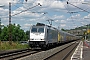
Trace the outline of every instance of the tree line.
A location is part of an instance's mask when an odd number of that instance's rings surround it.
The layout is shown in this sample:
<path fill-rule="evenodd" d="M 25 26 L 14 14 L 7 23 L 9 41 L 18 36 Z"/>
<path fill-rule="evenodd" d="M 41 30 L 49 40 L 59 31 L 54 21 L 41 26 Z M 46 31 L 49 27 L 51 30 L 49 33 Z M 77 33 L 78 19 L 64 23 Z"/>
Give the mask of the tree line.
<path fill-rule="evenodd" d="M 29 39 L 29 31 L 23 32 L 25 31 L 20 28 L 21 26 L 18 24 L 19 25 L 11 24 L 11 37 L 12 41 L 25 41 Z M 5 26 L 2 27 L 4 28 L 0 28 L 0 41 L 9 41 L 9 25 Z"/>

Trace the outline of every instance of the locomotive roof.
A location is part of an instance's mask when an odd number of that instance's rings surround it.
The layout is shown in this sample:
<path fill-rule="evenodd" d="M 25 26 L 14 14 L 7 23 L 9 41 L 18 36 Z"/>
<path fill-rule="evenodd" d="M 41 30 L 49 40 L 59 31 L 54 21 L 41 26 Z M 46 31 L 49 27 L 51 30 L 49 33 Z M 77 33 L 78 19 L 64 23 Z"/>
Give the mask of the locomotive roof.
<path fill-rule="evenodd" d="M 48 27 L 48 28 L 57 30 L 62 33 L 65 34 L 73 36 L 76 36 L 73 34 L 71 34 L 67 32 L 59 30 L 56 28 L 51 26 L 45 25 L 33 25 L 33 27 Z"/>
<path fill-rule="evenodd" d="M 67 32 L 59 30 L 59 32 L 69 35 L 74 36 L 76 35 L 72 34 L 71 34 Z"/>

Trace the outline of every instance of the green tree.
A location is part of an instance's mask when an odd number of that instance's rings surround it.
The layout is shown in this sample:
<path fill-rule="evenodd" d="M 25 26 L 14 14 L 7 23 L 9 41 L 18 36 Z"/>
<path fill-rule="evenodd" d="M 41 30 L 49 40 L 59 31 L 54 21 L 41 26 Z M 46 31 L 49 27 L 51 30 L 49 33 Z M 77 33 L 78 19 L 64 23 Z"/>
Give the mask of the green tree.
<path fill-rule="evenodd" d="M 23 41 L 27 40 L 27 36 L 25 32 L 23 32 L 25 31 L 19 28 L 22 27 L 18 24 L 19 25 L 12 24 L 11 27 L 11 33 L 12 41 Z M 1 40 L 6 41 L 8 41 L 9 37 L 9 26 L 7 25 L 8 26 L 4 26 L 4 28 L 2 30 L 1 36 Z"/>
<path fill-rule="evenodd" d="M 61 30 L 63 31 L 67 31 L 66 30 L 62 28 Z"/>
<path fill-rule="evenodd" d="M 1 40 L 6 41 L 7 41 L 8 37 L 9 39 L 8 34 L 9 36 L 8 31 L 9 33 L 8 27 L 3 26 L 5 27 L 2 29 L 1 36 Z"/>
<path fill-rule="evenodd" d="M 26 31 L 26 34 L 29 41 L 30 31 Z"/>

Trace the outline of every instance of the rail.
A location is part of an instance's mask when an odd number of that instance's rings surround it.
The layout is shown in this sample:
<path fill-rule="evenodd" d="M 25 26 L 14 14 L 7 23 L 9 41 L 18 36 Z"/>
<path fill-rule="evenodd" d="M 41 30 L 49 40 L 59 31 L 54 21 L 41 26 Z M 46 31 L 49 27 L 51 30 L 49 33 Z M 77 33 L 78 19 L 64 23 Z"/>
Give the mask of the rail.
<path fill-rule="evenodd" d="M 82 60 L 82 56 L 83 52 L 82 53 L 83 49 L 83 42 L 81 40 L 80 42 L 76 49 L 71 58 L 71 60 Z"/>
<path fill-rule="evenodd" d="M 21 49 L 23 50 L 18 50 L 6 52 L 0 53 L 0 59 L 9 60 L 11 60 L 23 57 L 29 55 L 34 54 L 40 51 L 36 51 L 29 49 Z"/>
<path fill-rule="evenodd" d="M 45 60 L 50 60 L 54 58 L 51 58 L 60 53 L 60 55 L 62 55 L 62 51 L 64 53 L 63 51 L 67 50 L 68 48 L 68 50 L 65 54 L 65 55 L 60 57 L 59 60 L 65 60 L 71 53 L 76 47 L 76 46 L 79 44 L 75 42 L 70 45 L 66 47 L 52 55 L 44 59 Z M 72 46 L 74 47 L 71 47 Z"/>
<path fill-rule="evenodd" d="M 76 47 L 77 47 L 78 44 L 76 44 L 65 56 L 60 60 L 65 60 L 68 56 L 74 49 Z"/>

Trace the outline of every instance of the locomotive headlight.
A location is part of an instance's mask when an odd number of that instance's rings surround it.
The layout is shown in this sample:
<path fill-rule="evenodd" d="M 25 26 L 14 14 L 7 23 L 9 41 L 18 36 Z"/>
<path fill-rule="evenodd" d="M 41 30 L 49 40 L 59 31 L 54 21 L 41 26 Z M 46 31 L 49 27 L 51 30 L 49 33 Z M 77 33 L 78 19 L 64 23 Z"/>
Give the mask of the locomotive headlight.
<path fill-rule="evenodd" d="M 29 40 L 33 40 L 35 39 L 31 39 Z"/>
<path fill-rule="evenodd" d="M 40 39 L 43 40 L 45 39 Z"/>

